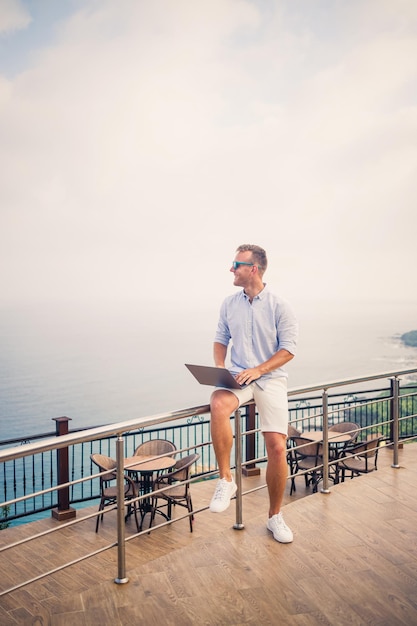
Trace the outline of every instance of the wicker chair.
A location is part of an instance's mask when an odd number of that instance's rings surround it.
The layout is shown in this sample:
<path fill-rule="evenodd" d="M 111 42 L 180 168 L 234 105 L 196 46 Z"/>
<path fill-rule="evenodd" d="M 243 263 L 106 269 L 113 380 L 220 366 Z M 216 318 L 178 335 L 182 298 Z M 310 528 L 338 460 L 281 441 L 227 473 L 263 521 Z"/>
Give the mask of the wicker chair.
<path fill-rule="evenodd" d="M 345 422 L 340 422 L 329 427 L 329 439 L 330 443 L 329 452 L 329 458 L 331 461 L 335 461 L 345 454 L 356 441 L 360 431 L 359 425 L 353 422 L 343 421 Z M 350 439 L 340 445 L 338 444 L 332 444 L 331 435 L 333 433 L 345 433 L 350 435 Z M 335 484 L 339 482 L 340 467 L 338 463 L 331 464 L 330 471 Z"/>
<path fill-rule="evenodd" d="M 291 438 L 293 446 L 291 450 L 294 456 L 295 468 L 295 475 L 299 472 L 304 472 L 306 487 L 312 484 L 313 492 L 317 492 L 319 482 L 322 478 L 323 474 L 323 469 L 322 442 L 315 442 L 303 437 L 295 436 Z"/>
<path fill-rule="evenodd" d="M 154 486 L 150 527 L 152 526 L 156 514 L 159 510 L 158 503 L 159 498 L 165 500 L 165 504 L 161 506 L 167 507 L 167 514 L 165 517 L 170 520 L 172 516 L 172 506 L 177 504 L 188 509 L 189 515 L 190 532 L 194 531 L 192 524 L 194 520 L 189 480 L 192 465 L 200 458 L 200 454 L 196 453 L 184 457 L 178 460 L 173 469 L 169 472 L 165 473 L 155 480 Z M 163 489 L 165 491 L 158 491 Z"/>
<path fill-rule="evenodd" d="M 117 486 L 109 484 L 116 480 L 116 461 L 102 454 L 94 453 L 90 455 L 92 462 L 103 472 L 107 471 L 107 473 L 100 475 L 100 492 L 101 496 L 99 508 L 99 511 L 103 511 L 106 505 L 112 505 L 117 503 Z M 133 511 L 138 532 L 140 528 L 137 514 L 138 510 L 138 506 L 137 501 L 130 502 L 132 499 L 136 498 L 138 494 L 135 482 L 129 476 L 125 475 L 125 479 L 126 483 L 124 488 L 125 502 L 126 500 L 130 511 L 133 507 Z M 100 521 L 103 522 L 103 513 L 97 516 L 95 533 L 97 533 Z"/>
<path fill-rule="evenodd" d="M 339 464 L 341 471 L 342 483 L 345 479 L 346 471 L 351 471 L 351 479 L 356 475 L 367 473 L 377 470 L 377 460 L 379 447 L 382 439 L 380 436 L 363 442 L 358 443 L 350 447 L 345 451 L 344 455 Z"/>
<path fill-rule="evenodd" d="M 153 439 L 142 443 L 135 449 L 134 456 L 143 455 L 154 456 L 158 456 L 166 454 L 171 453 L 173 454 L 168 455 L 174 457 L 177 449 L 174 443 L 170 441 L 163 439 Z"/>

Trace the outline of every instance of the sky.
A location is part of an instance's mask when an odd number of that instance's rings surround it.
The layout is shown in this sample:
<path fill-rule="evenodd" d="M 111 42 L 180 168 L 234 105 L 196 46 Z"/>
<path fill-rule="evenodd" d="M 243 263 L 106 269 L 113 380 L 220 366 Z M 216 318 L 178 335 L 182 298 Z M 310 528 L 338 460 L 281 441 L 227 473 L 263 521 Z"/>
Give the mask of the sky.
<path fill-rule="evenodd" d="M 33 302 L 132 301 L 141 304 L 208 306 L 232 291 L 230 265 L 238 244 L 255 243 L 265 248 L 270 262 L 265 281 L 296 305 L 318 307 L 329 301 L 376 304 L 384 300 L 415 302 L 417 165 L 417 2 L 411 0 L 62 0 L 0 0 L 0 306 Z"/>

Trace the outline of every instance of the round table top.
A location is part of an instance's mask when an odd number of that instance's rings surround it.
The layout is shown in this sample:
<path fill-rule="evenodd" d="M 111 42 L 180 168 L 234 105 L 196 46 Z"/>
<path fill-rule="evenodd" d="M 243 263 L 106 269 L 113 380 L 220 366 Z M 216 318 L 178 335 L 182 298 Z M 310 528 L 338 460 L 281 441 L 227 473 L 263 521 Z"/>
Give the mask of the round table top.
<path fill-rule="evenodd" d="M 329 431 L 328 434 L 329 444 L 336 443 L 345 443 L 351 439 L 351 433 L 343 433 L 335 431 Z M 319 430 L 313 430 L 309 431 L 302 431 L 301 436 L 305 438 L 315 442 L 323 440 L 323 431 Z"/>
<path fill-rule="evenodd" d="M 147 455 L 136 455 L 138 456 L 128 457 L 124 459 L 124 468 L 129 471 L 144 472 L 153 472 L 172 468 L 176 462 L 174 458 L 168 456 L 157 458 Z"/>

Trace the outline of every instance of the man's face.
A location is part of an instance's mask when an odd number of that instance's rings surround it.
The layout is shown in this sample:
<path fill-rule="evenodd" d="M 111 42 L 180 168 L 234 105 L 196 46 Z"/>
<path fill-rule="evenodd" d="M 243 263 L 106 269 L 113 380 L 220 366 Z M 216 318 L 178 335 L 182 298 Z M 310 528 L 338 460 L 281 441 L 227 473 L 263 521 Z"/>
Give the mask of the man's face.
<path fill-rule="evenodd" d="M 233 284 L 237 286 L 245 287 L 252 278 L 253 273 L 253 269 L 252 254 L 249 250 L 244 252 L 240 252 L 236 254 L 234 261 L 230 270 L 234 275 L 234 279 Z"/>

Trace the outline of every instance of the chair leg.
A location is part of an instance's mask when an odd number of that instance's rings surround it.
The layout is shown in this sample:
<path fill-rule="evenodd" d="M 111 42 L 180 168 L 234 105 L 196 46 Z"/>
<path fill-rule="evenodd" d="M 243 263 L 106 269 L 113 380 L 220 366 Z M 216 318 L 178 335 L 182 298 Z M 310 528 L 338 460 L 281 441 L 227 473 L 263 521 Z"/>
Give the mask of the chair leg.
<path fill-rule="evenodd" d="M 312 472 L 310 482 L 313 488 L 313 493 L 317 493 L 318 489 L 318 486 L 323 477 L 322 473 Z"/>
<path fill-rule="evenodd" d="M 134 502 L 132 506 L 133 506 L 133 510 L 135 518 L 136 528 L 137 526 L 137 531 L 140 532 L 140 526 L 138 518 L 138 511 L 137 502 Z"/>
<path fill-rule="evenodd" d="M 333 477 L 334 484 L 338 484 L 339 482 L 340 473 L 340 469 L 337 463 L 334 466 L 334 479 Z"/>
<path fill-rule="evenodd" d="M 97 515 L 96 522 L 96 527 L 95 531 L 97 534 L 98 530 L 100 521 L 103 522 L 103 512 L 101 515 Z M 103 511 L 105 502 L 103 498 L 103 496 L 100 501 L 99 509 L 99 513 L 101 511 Z"/>
<path fill-rule="evenodd" d="M 190 495 L 187 499 L 187 508 L 189 513 L 191 513 L 189 516 L 190 533 L 191 532 L 193 532 L 193 526 L 194 516 L 192 513 L 193 510 L 191 497 Z"/>
<path fill-rule="evenodd" d="M 151 528 L 155 519 L 157 503 L 157 498 L 152 498 L 151 505 L 151 513 L 150 517 L 149 526 L 148 528 Z"/>

